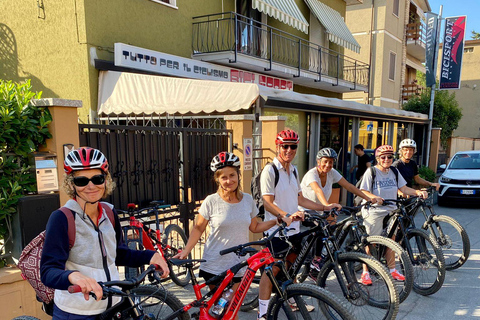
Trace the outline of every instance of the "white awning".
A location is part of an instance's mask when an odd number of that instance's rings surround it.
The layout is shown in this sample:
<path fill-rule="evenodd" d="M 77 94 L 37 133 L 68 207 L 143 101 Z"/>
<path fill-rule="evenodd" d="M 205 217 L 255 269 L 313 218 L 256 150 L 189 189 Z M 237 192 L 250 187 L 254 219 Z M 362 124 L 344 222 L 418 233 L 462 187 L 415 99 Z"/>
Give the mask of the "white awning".
<path fill-rule="evenodd" d="M 307 34 L 308 34 L 308 22 L 302 14 L 294 0 L 252 0 L 252 8 L 264 13 L 274 18 Z"/>
<path fill-rule="evenodd" d="M 238 83 L 218 81 L 199 80 L 167 77 L 112 71 L 100 71 L 99 80 L 99 91 L 98 114 L 109 115 L 130 115 L 173 114 L 198 113 L 203 112 L 207 113 L 233 111 L 250 108 L 259 96 L 259 87 L 255 84 Z"/>
<path fill-rule="evenodd" d="M 305 1 L 312 12 L 317 18 L 321 24 L 325 27 L 327 33 L 330 41 L 358 53 L 360 52 L 360 46 L 348 28 L 341 14 L 330 7 L 317 0 L 305 0 Z"/>
<path fill-rule="evenodd" d="M 260 87 L 260 94 L 265 101 L 265 106 L 297 108 L 297 110 L 314 111 L 321 111 L 345 115 L 372 117 L 380 119 L 387 119 L 401 121 L 407 121 L 423 123 L 428 122 L 428 116 L 425 114 L 412 112 L 398 109 L 381 107 L 333 98 L 326 97 L 310 94 L 303 94 L 291 91 L 280 90 L 263 87 Z"/>

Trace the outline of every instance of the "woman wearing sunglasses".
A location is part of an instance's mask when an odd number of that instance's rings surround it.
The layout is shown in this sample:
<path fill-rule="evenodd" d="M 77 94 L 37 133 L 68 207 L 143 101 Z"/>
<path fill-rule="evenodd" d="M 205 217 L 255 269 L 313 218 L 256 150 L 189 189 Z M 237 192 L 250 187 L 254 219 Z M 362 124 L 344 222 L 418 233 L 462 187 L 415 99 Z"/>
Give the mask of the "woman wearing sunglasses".
<path fill-rule="evenodd" d="M 392 146 L 388 145 L 382 145 L 375 150 L 376 164 L 373 169 L 375 172 L 375 179 L 373 180 L 371 169 L 365 172 L 360 186 L 360 190 L 369 197 L 377 197 L 377 203 L 368 208 L 362 207 L 362 215 L 364 219 L 364 224 L 369 235 L 381 235 L 383 230 L 383 219 L 392 211 L 396 209 L 396 204 L 383 205 L 383 199 L 397 199 L 398 189 L 405 194 L 415 196 L 419 196 L 425 198 L 428 196 L 426 192 L 407 187 L 405 180 L 399 172 L 395 174 L 391 166 L 394 158 L 394 151 Z M 364 271 L 362 275 L 362 282 L 366 285 L 372 284 L 368 271 L 364 265 Z M 404 276 L 392 267 L 390 271 L 395 280 L 404 280 Z M 386 253 L 386 261 L 394 261 L 394 252 L 389 249 Z"/>
<path fill-rule="evenodd" d="M 119 219 L 112 205 L 100 201 L 112 192 L 115 185 L 108 170 L 108 162 L 104 155 L 97 149 L 83 147 L 69 152 L 64 163 L 65 174 L 63 184 L 65 191 L 72 199 L 67 202 L 64 207 L 72 212 L 75 227 L 74 244 L 70 244 L 72 236 L 68 234 L 70 229 L 67 215 L 60 210 L 53 211 L 47 225 L 40 269 L 42 282 L 47 286 L 55 289 L 53 312 L 53 319 L 94 319 L 108 307 L 119 301 L 101 300 L 102 290 L 97 282 L 121 279 L 116 265 L 136 267 L 146 264 L 158 264 L 163 272 L 162 278 L 168 276 L 169 270 L 165 260 L 158 252 L 129 250 L 124 243 Z M 69 294 L 67 288 L 74 284 L 80 285 L 83 294 Z M 89 292 L 95 292 L 97 300 L 89 298 Z"/>

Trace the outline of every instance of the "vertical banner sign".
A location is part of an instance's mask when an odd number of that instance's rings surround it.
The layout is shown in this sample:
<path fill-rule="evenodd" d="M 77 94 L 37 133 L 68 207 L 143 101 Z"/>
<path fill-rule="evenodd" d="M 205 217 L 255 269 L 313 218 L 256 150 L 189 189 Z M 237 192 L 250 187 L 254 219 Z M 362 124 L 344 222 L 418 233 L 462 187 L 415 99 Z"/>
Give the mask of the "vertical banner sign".
<path fill-rule="evenodd" d="M 443 48 L 443 53 L 440 72 L 440 89 L 459 89 L 463 54 L 466 22 L 466 16 L 462 16 L 458 17 L 445 18 L 445 28 Z"/>
<path fill-rule="evenodd" d="M 437 53 L 435 51 L 437 40 L 438 15 L 433 13 L 428 12 L 426 16 L 427 20 L 426 37 L 426 58 L 425 62 L 426 72 L 426 87 L 432 87 L 435 83 L 435 78 L 434 69 L 435 57 Z"/>
<path fill-rule="evenodd" d="M 244 170 L 252 170 L 253 168 L 253 155 L 252 157 L 253 151 L 253 139 L 251 138 L 244 138 L 243 140 L 244 154 Z"/>

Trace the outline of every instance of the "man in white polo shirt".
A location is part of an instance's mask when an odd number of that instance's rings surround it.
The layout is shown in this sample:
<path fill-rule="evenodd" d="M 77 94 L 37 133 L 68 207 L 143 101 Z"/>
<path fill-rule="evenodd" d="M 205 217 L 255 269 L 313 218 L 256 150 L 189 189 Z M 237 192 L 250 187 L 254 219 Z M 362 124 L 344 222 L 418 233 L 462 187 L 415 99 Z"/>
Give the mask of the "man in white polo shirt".
<path fill-rule="evenodd" d="M 272 164 L 264 168 L 261 174 L 260 180 L 261 192 L 265 209 L 265 221 L 286 217 L 292 221 L 288 228 L 294 228 L 288 231 L 289 241 L 294 245 L 286 259 L 288 262 L 292 263 L 300 251 L 301 246 L 300 227 L 300 221 L 303 220 L 304 215 L 302 211 L 298 211 L 298 205 L 308 209 L 323 211 L 342 207 L 337 204 L 326 206 L 314 202 L 303 197 L 298 177 L 298 172 L 294 165 L 291 164 L 296 155 L 299 139 L 298 134 L 292 130 L 284 130 L 277 134 L 276 141 L 276 147 L 277 155 Z M 268 305 L 272 290 L 272 284 L 264 272 L 260 281 L 259 304 L 259 308 L 258 319 L 264 319 L 267 312 Z M 288 244 L 277 235 L 269 246 L 270 249 L 275 258 L 284 258 L 282 254 L 288 249 Z M 278 182 L 275 187 L 275 167 L 278 172 Z M 276 226 L 266 231 L 269 234 L 277 228 Z M 278 274 L 279 268 L 273 267 L 274 274 Z M 292 310 L 296 311 L 296 306 L 292 304 Z"/>

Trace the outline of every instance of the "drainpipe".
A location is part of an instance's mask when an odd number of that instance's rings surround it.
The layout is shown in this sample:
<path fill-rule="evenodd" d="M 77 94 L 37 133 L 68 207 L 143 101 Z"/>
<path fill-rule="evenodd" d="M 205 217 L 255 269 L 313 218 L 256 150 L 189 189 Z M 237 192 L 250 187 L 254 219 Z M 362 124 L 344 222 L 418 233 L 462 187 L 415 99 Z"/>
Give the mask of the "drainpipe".
<path fill-rule="evenodd" d="M 371 13 L 371 19 L 370 40 L 370 44 L 369 65 L 369 88 L 367 98 L 368 104 L 372 104 L 371 97 L 373 87 L 372 74 L 372 56 L 373 40 L 373 36 L 374 16 L 374 1 L 376 0 L 372 0 Z"/>

